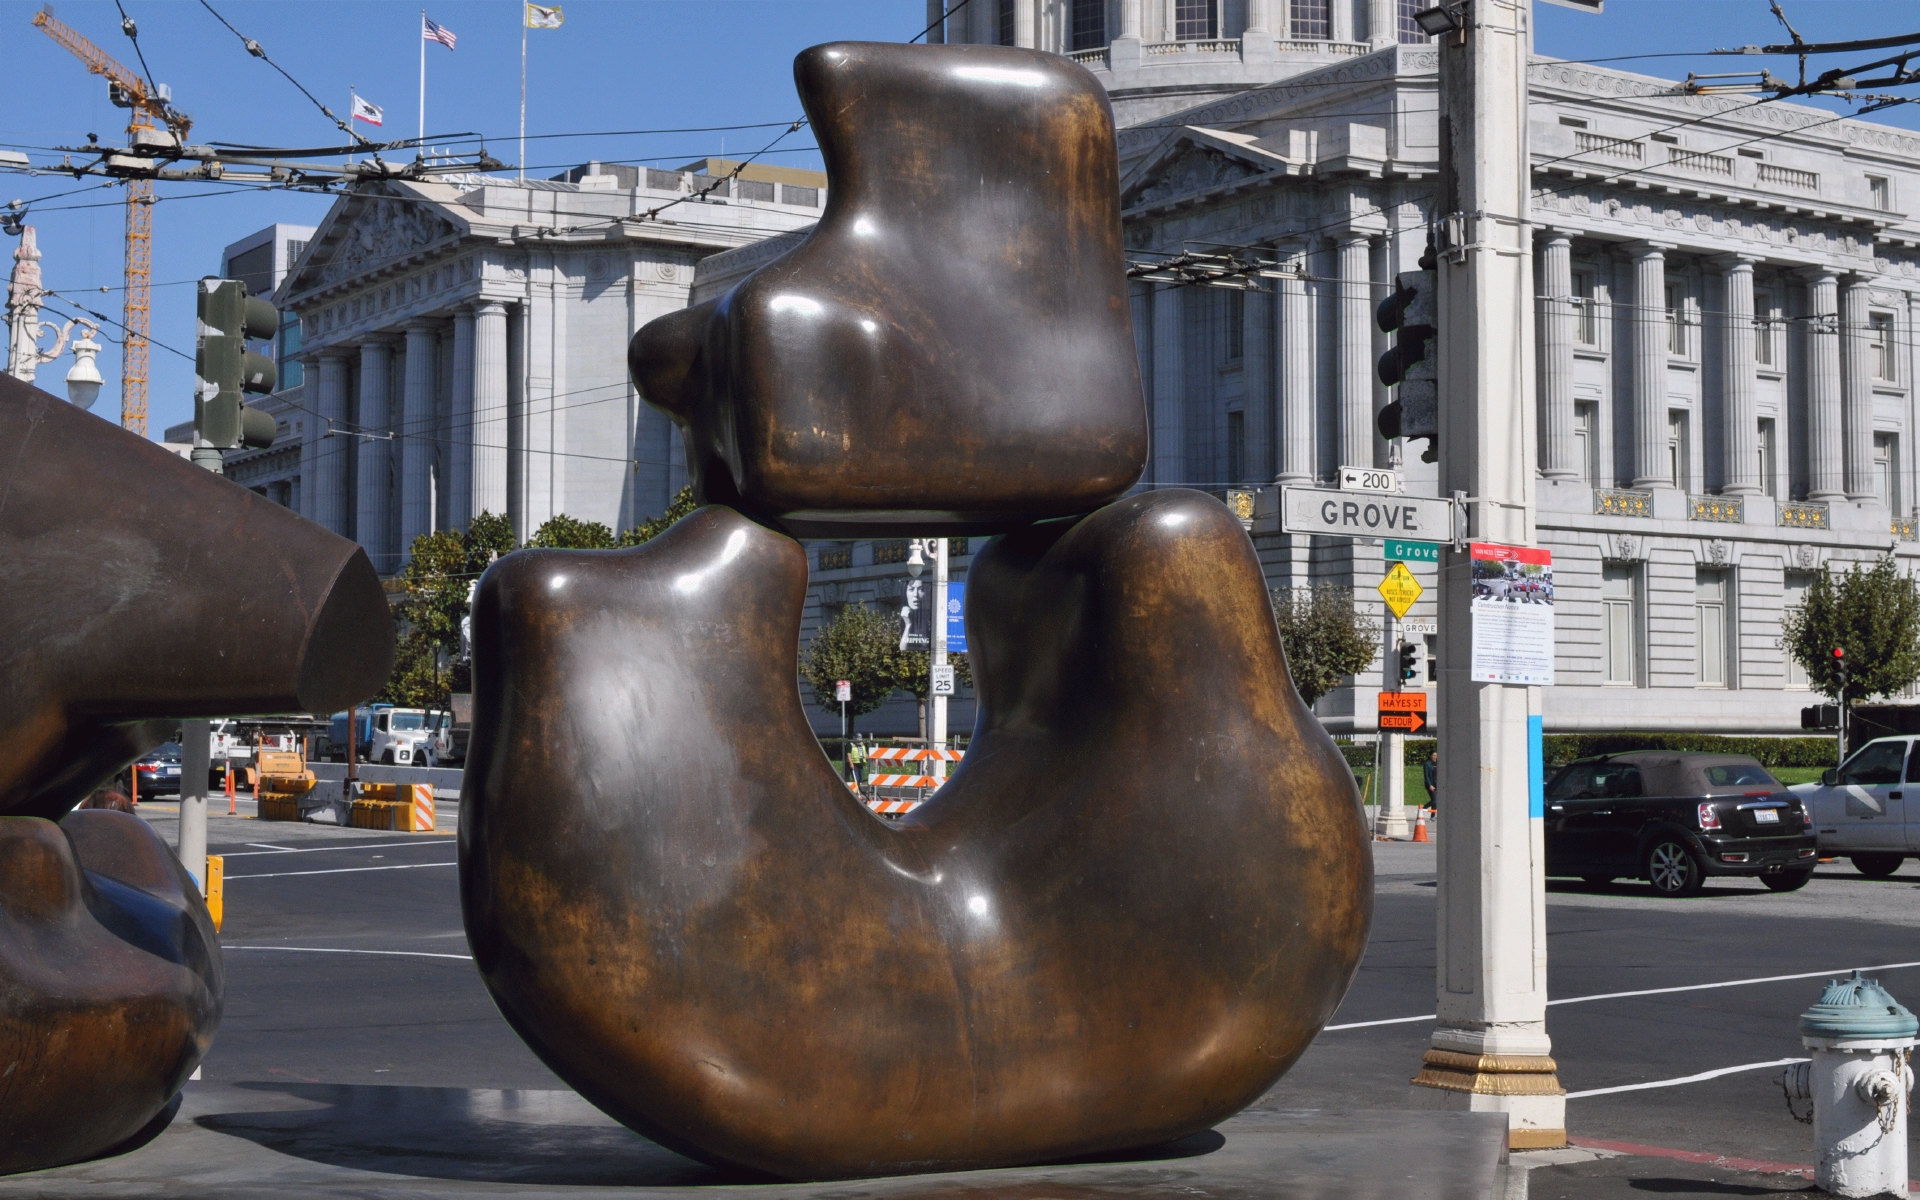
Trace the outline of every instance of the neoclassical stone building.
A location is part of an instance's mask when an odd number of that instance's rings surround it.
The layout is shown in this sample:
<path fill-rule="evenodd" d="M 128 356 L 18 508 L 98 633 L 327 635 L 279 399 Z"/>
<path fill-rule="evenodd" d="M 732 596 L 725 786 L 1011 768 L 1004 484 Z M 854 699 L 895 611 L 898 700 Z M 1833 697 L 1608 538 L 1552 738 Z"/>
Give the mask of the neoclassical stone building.
<path fill-rule="evenodd" d="M 1801 106 L 1683 95 L 1671 81 L 1541 59 L 1533 69 L 1532 139 L 1539 445 L 1522 447 L 1539 470 L 1539 539 L 1556 554 L 1558 681 L 1545 695 L 1548 729 L 1685 728 L 1790 732 L 1810 697 L 1779 645 L 1781 616 L 1819 568 L 1893 554 L 1915 567 L 1915 317 L 1920 315 L 1920 137 Z M 1141 282 L 1134 293 L 1136 332 L 1154 429 L 1150 484 L 1264 490 L 1254 538 L 1275 587 L 1341 582 L 1368 599 L 1382 572 L 1381 547 L 1283 535 L 1270 515 L 1276 486 L 1333 482 L 1341 465 L 1403 467 L 1411 490 L 1432 494 L 1436 471 L 1377 435 L 1373 417 L 1389 398 L 1373 370 L 1387 343 L 1372 317 L 1395 272 L 1414 269 L 1437 213 L 1436 57 L 1428 47 L 1381 38 L 1272 82 L 1253 68 L 1279 20 L 1317 6 L 1281 3 L 1211 6 L 1228 31 L 1241 19 L 1246 32 L 1156 56 L 1213 68 L 1206 86 L 1145 93 L 1126 34 L 1137 11 L 1149 41 L 1206 3 L 1133 1 L 1104 7 L 1119 38 L 1071 51 L 1111 85 L 1121 117 L 1122 206 L 1129 252 L 1144 265 L 1189 252 L 1238 254 L 1268 264 L 1247 290 Z M 1370 730 L 1379 665 L 1319 705 L 1334 729 Z M 1334 2 L 1353 30 L 1399 14 L 1386 4 Z M 1171 111 L 1162 98 L 1200 92 L 1207 98 Z M 964 30 L 956 40 L 1005 41 L 996 30 Z M 1036 16 L 1036 46 L 1051 27 Z M 1410 615 L 1432 616 L 1431 596 Z"/>
<path fill-rule="evenodd" d="M 416 535 L 464 525 L 478 512 L 505 513 L 523 538 L 557 512 L 623 529 L 662 511 L 686 478 L 679 440 L 665 416 L 641 403 L 627 376 L 624 347 L 641 324 L 687 304 L 695 263 L 707 256 L 811 224 L 825 200 L 825 177 L 817 172 L 751 165 L 729 183 L 732 164 L 710 159 L 677 172 L 590 163 L 553 180 L 469 179 L 387 184 L 343 197 L 328 213 L 275 293 L 276 304 L 298 321 L 299 383 L 266 402 L 281 418 L 284 441 L 266 456 L 232 453 L 229 473 L 363 545 L 382 574 L 398 572 Z M 270 455 L 272 470 L 250 465 Z"/>

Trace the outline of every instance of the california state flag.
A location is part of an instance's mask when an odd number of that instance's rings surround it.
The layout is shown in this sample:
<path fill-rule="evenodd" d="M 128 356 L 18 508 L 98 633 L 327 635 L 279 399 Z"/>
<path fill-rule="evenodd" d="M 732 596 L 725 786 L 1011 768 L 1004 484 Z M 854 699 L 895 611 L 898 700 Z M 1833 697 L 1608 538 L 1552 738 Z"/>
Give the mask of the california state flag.
<path fill-rule="evenodd" d="M 383 109 L 360 97 L 355 93 L 351 97 L 352 104 L 351 113 L 352 119 L 376 126 L 383 125 Z"/>

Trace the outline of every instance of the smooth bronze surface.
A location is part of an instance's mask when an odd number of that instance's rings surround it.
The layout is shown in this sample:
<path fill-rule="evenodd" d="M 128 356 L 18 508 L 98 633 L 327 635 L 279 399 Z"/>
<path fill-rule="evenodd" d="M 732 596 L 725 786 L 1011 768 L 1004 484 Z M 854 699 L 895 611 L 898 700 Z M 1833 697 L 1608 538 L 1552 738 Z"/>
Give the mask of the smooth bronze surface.
<path fill-rule="evenodd" d="M 360 548 L 278 505 L 47 393 L 0 374 L 0 814 L 57 818 L 167 735 L 180 718 L 298 711 L 328 713 L 377 692 L 391 670 L 395 632 L 377 577 Z"/>
<path fill-rule="evenodd" d="M 998 532 L 1038 519 L 1086 513 L 1124 494 L 1144 469 L 1148 438 L 1125 278 L 1113 123 L 1105 91 L 1089 72 L 1060 56 L 1006 47 L 835 43 L 809 49 L 796 58 L 795 78 L 831 182 L 825 212 L 805 243 L 754 273 L 721 299 L 655 320 L 633 338 L 628 357 L 637 388 L 681 426 L 696 494 L 806 538 Z"/>
<path fill-rule="evenodd" d="M 0 817 L 0 1064 L 0 1174 L 53 1166 L 122 1151 L 157 1133 L 172 1116 L 172 1101 L 209 1049 L 222 1012 L 223 976 L 215 932 L 198 888 L 144 821 L 127 813 L 86 809 L 55 822 L 33 817 Z"/>
<path fill-rule="evenodd" d="M 459 830 L 463 912 L 477 966 L 503 1014 L 544 1060 L 591 1102 L 648 1136 L 693 1155 L 791 1178 L 830 1178 L 1028 1163 L 1165 1141 L 1204 1130 L 1253 1101 L 1293 1063 L 1339 1004 L 1363 948 L 1371 908 L 1371 851 L 1349 771 L 1290 683 L 1260 568 L 1247 536 L 1217 500 L 1165 490 L 1121 501 L 1090 516 L 999 537 L 975 558 L 969 577 L 968 624 L 979 716 L 966 761 L 933 799 L 898 824 L 873 818 L 837 778 L 808 727 L 794 679 L 808 564 L 801 546 L 723 507 L 704 507 L 646 546 L 611 552 L 527 551 L 504 558 L 484 576 L 473 615 L 475 710 Z"/>

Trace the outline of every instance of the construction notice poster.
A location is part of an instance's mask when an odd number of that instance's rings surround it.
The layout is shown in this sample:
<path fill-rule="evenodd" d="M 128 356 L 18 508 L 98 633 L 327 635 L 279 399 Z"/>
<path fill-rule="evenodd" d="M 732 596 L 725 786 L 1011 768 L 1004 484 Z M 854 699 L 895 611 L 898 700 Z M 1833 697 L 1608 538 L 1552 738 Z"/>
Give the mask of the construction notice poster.
<path fill-rule="evenodd" d="M 1472 591 L 1471 607 L 1473 640 L 1470 673 L 1473 681 L 1529 685 L 1551 685 L 1554 681 L 1554 589 L 1550 550 L 1479 542 L 1470 544 Z"/>

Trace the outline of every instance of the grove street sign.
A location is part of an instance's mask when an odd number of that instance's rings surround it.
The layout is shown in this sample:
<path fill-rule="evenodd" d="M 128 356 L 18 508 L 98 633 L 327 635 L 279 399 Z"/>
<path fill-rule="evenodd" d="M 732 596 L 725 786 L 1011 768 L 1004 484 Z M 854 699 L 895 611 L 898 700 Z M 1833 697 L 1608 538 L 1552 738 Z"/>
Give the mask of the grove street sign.
<path fill-rule="evenodd" d="M 1282 488 L 1280 516 L 1282 532 L 1363 538 L 1395 537 L 1421 541 L 1450 542 L 1453 536 L 1453 502 L 1447 499 L 1299 487 Z"/>
<path fill-rule="evenodd" d="M 1437 563 L 1439 559 L 1440 542 L 1407 541 L 1389 538 L 1384 540 L 1383 557 L 1390 562 L 1406 562 Z"/>

